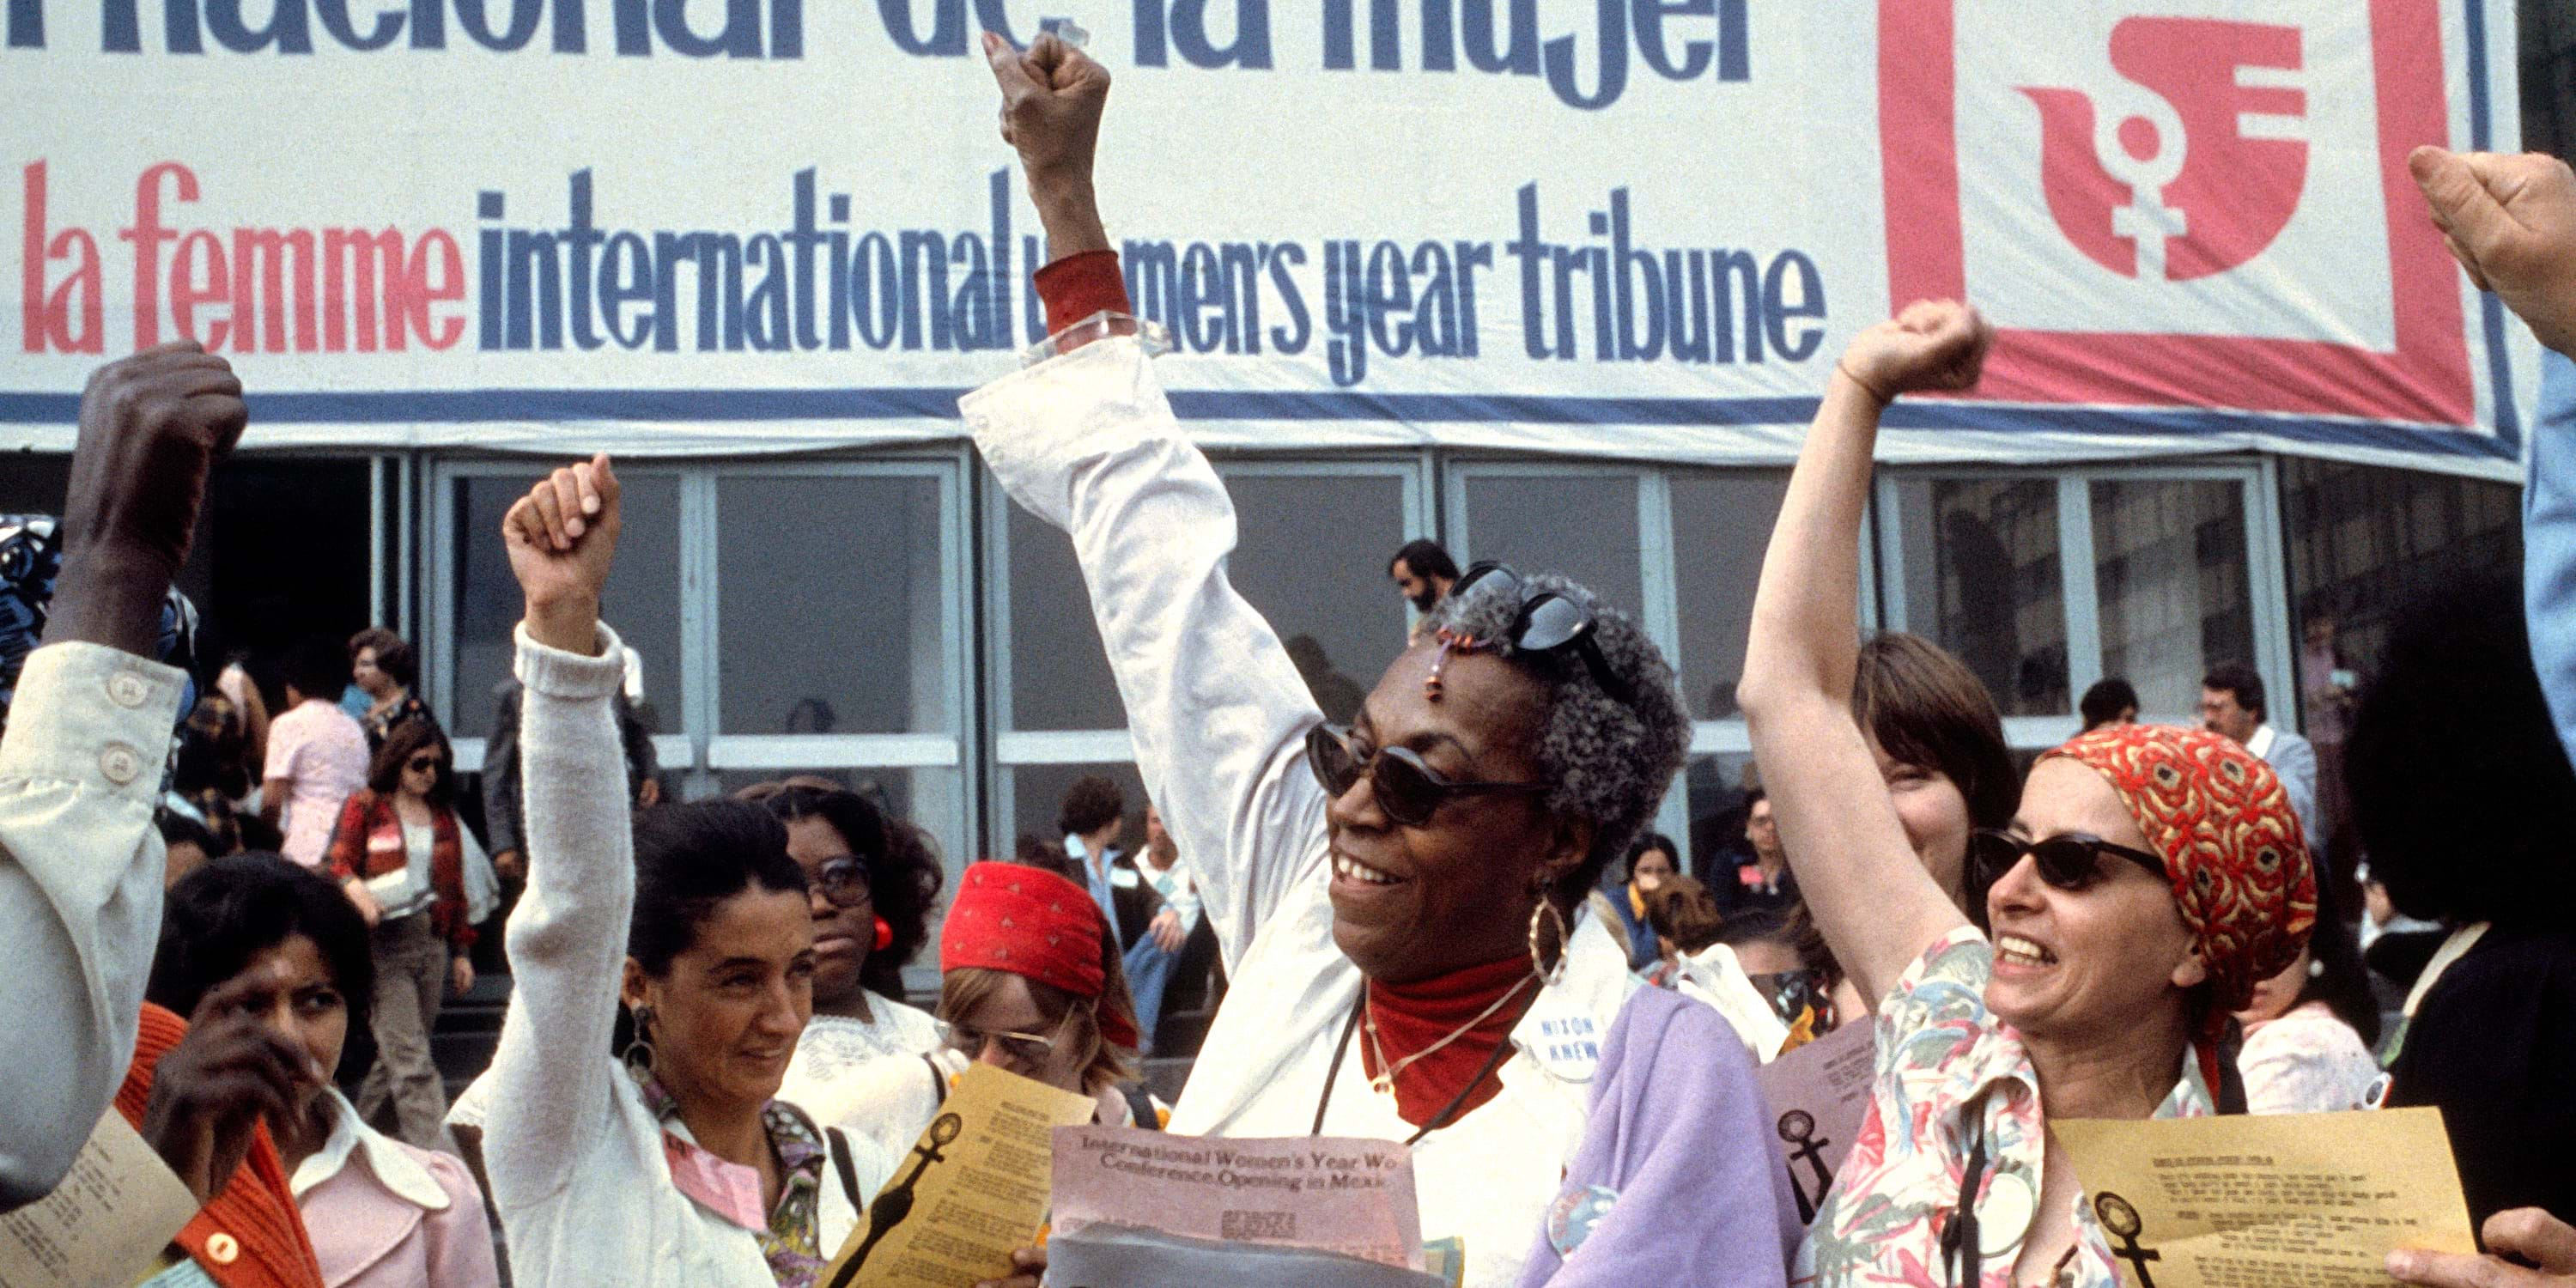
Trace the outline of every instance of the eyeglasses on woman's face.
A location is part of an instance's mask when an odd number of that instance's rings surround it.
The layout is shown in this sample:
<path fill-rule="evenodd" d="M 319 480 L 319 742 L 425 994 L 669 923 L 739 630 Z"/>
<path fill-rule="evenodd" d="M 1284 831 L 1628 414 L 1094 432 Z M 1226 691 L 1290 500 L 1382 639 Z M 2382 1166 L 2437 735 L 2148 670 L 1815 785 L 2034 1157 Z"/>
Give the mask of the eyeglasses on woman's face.
<path fill-rule="evenodd" d="M 1011 1031 L 989 1031 L 964 1023 L 941 1020 L 936 1022 L 936 1029 L 943 1044 L 972 1060 L 980 1060 L 989 1047 L 997 1046 L 1009 1064 L 1016 1069 L 1031 1071 L 1043 1069 L 1056 1050 L 1057 1039 L 1052 1035 Z"/>
<path fill-rule="evenodd" d="M 814 884 L 832 904 L 845 909 L 869 905 L 872 901 L 872 889 L 864 862 L 855 856 L 843 856 L 825 860 L 815 869 Z"/>
<path fill-rule="evenodd" d="M 2083 891 L 2104 877 L 2100 862 L 2107 857 L 2129 860 L 2162 879 L 2167 875 L 2163 859 L 2153 853 L 2113 843 L 2084 832 L 2066 832 L 2034 840 L 2000 829 L 1980 829 L 1972 834 L 1969 859 L 1973 878 L 1981 888 L 1993 885 L 2018 864 L 2025 854 L 2033 858 L 2039 879 L 2054 888 L 2069 891 Z"/>
<path fill-rule="evenodd" d="M 1351 731 L 1345 726 L 1320 724 L 1307 734 L 1306 753 L 1309 768 L 1332 798 L 1342 797 L 1365 775 L 1379 808 L 1392 822 L 1409 827 L 1425 826 L 1445 801 L 1454 796 L 1497 793 L 1538 793 L 1547 790 L 1543 783 L 1459 781 L 1446 778 L 1407 747 L 1383 747 L 1365 755 L 1353 745 Z"/>
<path fill-rule="evenodd" d="M 406 761 L 404 768 L 407 773 L 435 775 L 443 771 L 444 763 L 442 759 L 434 754 L 424 753 L 413 757 Z"/>

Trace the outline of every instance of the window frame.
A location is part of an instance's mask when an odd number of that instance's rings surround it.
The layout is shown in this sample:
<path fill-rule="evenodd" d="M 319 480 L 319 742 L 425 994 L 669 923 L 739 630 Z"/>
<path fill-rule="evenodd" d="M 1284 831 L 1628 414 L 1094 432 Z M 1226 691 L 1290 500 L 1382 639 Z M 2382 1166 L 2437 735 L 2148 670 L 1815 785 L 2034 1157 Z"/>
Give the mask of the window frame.
<path fill-rule="evenodd" d="M 634 458 L 622 467 L 629 476 L 675 477 L 678 481 L 680 655 L 676 666 L 678 731 L 654 736 L 655 754 L 683 800 L 716 795 L 720 771 L 815 770 L 863 774 L 872 770 L 946 769 L 958 774 L 956 805 L 941 818 L 913 818 L 933 833 L 953 873 L 961 869 L 980 830 L 980 796 L 974 780 L 974 680 L 968 627 L 972 611 L 968 471 L 980 469 L 964 444 L 941 450 L 880 455 L 772 460 L 736 458 Z M 728 734 L 720 732 L 720 575 L 722 528 L 717 512 L 719 480 L 748 477 L 932 478 L 939 486 L 940 660 L 945 729 L 899 733 L 817 734 Z M 436 710 L 451 729 L 455 725 L 456 591 L 458 568 L 456 497 L 461 481 L 484 478 L 533 479 L 540 466 L 508 457 L 432 458 L 426 471 L 429 542 L 425 566 L 427 639 L 424 661 Z M 455 738 L 452 747 L 458 772 L 479 772 L 489 749 L 485 738 Z"/>
<path fill-rule="evenodd" d="M 1880 471 L 1873 497 L 1879 511 L 1898 516 L 1902 484 L 1941 481 L 2050 480 L 2056 487 L 2061 592 L 2066 641 L 2070 702 L 2105 674 L 2092 517 L 2093 483 L 2226 482 L 2239 487 L 2247 553 L 2246 572 L 2255 667 L 2276 685 L 2292 680 L 2293 649 L 2286 620 L 2287 567 L 2278 511 L 2275 464 L 2271 458 L 2220 457 L 2172 463 L 2077 463 L 2030 467 L 1932 466 Z M 1874 544 L 1886 630 L 1907 630 L 1905 558 L 1898 524 L 1877 526 Z M 2006 716 L 2003 721 L 2007 743 L 2016 751 L 2046 751 L 2081 731 L 2080 713 L 2052 716 Z M 2279 724 L 2295 729 L 2295 717 L 2284 705 Z"/>

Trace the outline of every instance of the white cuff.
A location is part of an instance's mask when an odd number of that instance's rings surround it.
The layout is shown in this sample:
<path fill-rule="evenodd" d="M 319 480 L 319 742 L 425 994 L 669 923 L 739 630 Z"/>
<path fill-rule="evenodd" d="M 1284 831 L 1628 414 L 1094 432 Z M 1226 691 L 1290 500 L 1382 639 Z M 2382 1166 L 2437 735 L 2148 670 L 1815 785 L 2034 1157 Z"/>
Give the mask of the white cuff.
<path fill-rule="evenodd" d="M 609 697 L 623 687 L 625 647 L 619 637 L 604 621 L 597 624 L 598 656 L 587 656 L 548 646 L 531 639 L 524 622 L 513 628 L 516 647 L 515 674 L 529 691 L 563 699 L 592 699 Z"/>
<path fill-rule="evenodd" d="M 183 671 L 99 643 L 73 642 L 42 646 L 28 656 L 7 715 L 7 734 L 0 742 L 0 781 L 58 781 L 151 806 L 158 801 L 186 677 Z"/>

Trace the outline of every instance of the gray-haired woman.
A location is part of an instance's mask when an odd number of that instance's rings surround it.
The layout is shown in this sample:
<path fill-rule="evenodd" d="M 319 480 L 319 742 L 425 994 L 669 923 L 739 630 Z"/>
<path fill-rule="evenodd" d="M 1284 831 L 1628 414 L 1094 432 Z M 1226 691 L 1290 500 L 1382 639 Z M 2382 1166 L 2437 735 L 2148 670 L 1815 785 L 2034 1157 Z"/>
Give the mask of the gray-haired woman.
<path fill-rule="evenodd" d="M 1199 888 L 1233 984 L 1169 1126 L 1176 1133 L 1270 1137 L 1314 1133 L 1411 1141 L 1425 1236 L 1464 1239 L 1466 1284 L 1483 1288 L 1575 1268 L 1586 1231 L 1658 1223 L 1611 1217 L 1577 1157 L 1618 1059 L 1614 1028 L 1634 988 L 1620 938 L 1587 912 L 1585 896 L 1650 819 L 1685 755 L 1689 726 L 1668 665 L 1634 622 L 1567 580 L 1480 566 L 1461 579 L 1345 728 L 1327 724 L 1277 635 L 1226 580 L 1235 516 L 1216 474 L 1179 428 L 1138 344 L 1116 340 L 1078 349 L 984 387 L 962 404 L 984 456 L 1016 501 L 1071 534 L 1127 711 L 1142 777 Z M 1779 1282 L 1786 1275 L 1774 1175 L 1746 1052 L 1711 1009 L 1657 1013 L 1679 1074 L 1640 1056 L 1627 1076 L 1693 1103 L 1638 1131 L 1691 1152 L 1689 1225 L 1723 1249 L 1696 1282 Z M 1056 258 L 1037 282 L 1060 325 L 1123 293 L 1091 203 L 1088 174 L 1108 74 L 1051 36 L 1024 54 L 988 36 L 987 48 Z M 1541 1234 L 1574 1166 L 1573 1202 L 1551 1239 Z M 1595 1263 L 1614 1257 L 1615 1237 L 1582 1250 Z"/>

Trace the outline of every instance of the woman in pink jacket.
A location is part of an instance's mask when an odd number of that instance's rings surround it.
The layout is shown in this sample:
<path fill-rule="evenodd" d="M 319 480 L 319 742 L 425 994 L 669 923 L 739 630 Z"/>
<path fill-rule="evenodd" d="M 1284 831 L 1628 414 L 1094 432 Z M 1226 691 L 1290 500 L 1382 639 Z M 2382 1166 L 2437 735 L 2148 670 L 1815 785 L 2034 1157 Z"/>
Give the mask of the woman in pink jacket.
<path fill-rule="evenodd" d="M 201 1024 L 217 1006 L 252 1013 L 313 1064 L 294 1102 L 269 1106 L 267 1118 L 327 1288 L 496 1288 L 499 1279 L 485 1207 L 466 1167 L 453 1156 L 406 1145 L 369 1127 L 328 1079 L 373 976 L 369 932 L 358 911 L 329 879 L 269 853 L 217 858 L 170 888 L 146 999 Z M 217 988 L 238 979 L 251 987 L 208 1000 Z"/>

